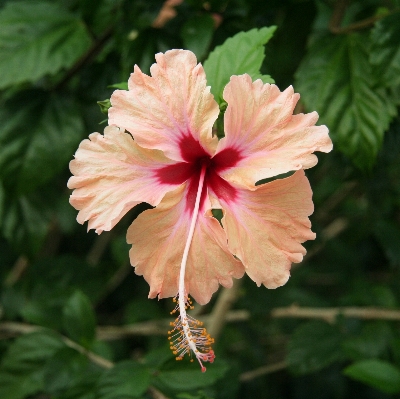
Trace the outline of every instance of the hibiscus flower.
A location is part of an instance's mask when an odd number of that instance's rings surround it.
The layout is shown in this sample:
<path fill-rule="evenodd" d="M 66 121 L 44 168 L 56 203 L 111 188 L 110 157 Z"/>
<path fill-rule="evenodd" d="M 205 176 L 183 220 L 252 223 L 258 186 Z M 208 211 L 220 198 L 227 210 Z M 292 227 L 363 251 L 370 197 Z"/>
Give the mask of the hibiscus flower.
<path fill-rule="evenodd" d="M 301 243 L 315 238 L 308 216 L 313 212 L 312 191 L 303 170 L 318 163 L 314 151 L 330 152 L 332 145 L 326 126 L 314 126 L 319 116 L 315 113 L 292 115 L 299 98 L 291 86 L 282 92 L 274 84 L 263 84 L 261 80 L 252 81 L 249 75 L 232 76 L 223 93 L 227 106 L 224 118 L 225 136 L 219 140 L 212 130 L 220 111 L 207 85 L 204 69 L 191 51 L 173 50 L 157 54 L 149 77 L 136 66 L 128 82 L 129 90 L 117 90 L 112 94 L 108 125 L 103 134 L 94 133 L 81 143 L 70 168 L 73 175 L 67 185 L 74 190 L 69 201 L 79 211 L 77 219 L 80 224 L 88 220 L 88 229 L 95 229 L 97 233 L 111 229 L 135 205 L 145 202 L 155 207 L 140 214 L 128 229 L 127 240 L 131 245 L 130 260 L 138 275 L 143 275 L 150 287 L 149 298 L 175 297 L 177 317 L 170 332 L 171 346 L 178 360 L 192 351 L 205 371 L 202 361 L 213 361 L 212 340 L 198 321 L 187 315 L 186 308 L 191 306 L 190 294 L 199 304 L 206 304 L 219 286 L 232 287 L 232 278 L 241 278 L 245 272 L 259 287 L 276 288 L 288 282 L 291 262 L 300 262 L 306 252 Z M 269 178 L 295 170 L 290 177 L 256 185 L 260 180 Z M 212 214 L 213 209 L 222 209 L 223 216 L 220 223 Z"/>

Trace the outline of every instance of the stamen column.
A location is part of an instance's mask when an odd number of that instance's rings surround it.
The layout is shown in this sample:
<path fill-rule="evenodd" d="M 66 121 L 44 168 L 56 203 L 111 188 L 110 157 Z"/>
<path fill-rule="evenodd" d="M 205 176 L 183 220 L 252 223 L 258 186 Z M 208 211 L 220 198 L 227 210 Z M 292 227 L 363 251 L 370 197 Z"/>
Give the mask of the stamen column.
<path fill-rule="evenodd" d="M 209 347 L 214 341 L 207 333 L 205 328 L 201 328 L 202 323 L 187 315 L 186 309 L 191 303 L 185 290 L 185 273 L 188 256 L 198 216 L 205 177 L 207 168 L 207 164 L 203 164 L 201 169 L 195 203 L 188 235 L 183 254 L 180 269 L 178 295 L 178 304 L 174 311 L 179 310 L 180 316 L 171 324 L 175 328 L 168 333 L 173 335 L 169 339 L 176 339 L 171 342 L 171 349 L 178 355 L 177 359 L 180 360 L 187 352 L 189 355 L 192 350 L 200 364 L 203 373 L 207 369 L 203 366 L 202 361 L 206 361 L 213 362 L 215 356 L 213 350 Z M 200 347 L 204 352 L 199 351 Z M 176 331 L 178 332 L 173 334 Z"/>

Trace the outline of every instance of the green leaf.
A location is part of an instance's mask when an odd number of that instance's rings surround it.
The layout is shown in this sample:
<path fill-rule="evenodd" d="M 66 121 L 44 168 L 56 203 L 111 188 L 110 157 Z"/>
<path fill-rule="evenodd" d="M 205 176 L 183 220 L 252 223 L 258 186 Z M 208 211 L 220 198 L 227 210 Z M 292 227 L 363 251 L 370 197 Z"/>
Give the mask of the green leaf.
<path fill-rule="evenodd" d="M 83 376 L 82 375 L 81 381 L 77 384 L 69 388 L 54 398 L 59 399 L 97 399 L 94 390 L 98 379 L 95 375 L 91 375 L 87 373 Z"/>
<path fill-rule="evenodd" d="M 261 79 L 264 84 L 269 83 L 275 83 L 274 79 L 269 75 L 256 74 L 252 74 L 252 80 Z"/>
<path fill-rule="evenodd" d="M 189 365 L 184 363 L 175 363 L 173 369 L 169 370 L 160 370 L 156 377 L 155 381 L 165 387 L 175 390 L 183 391 L 206 387 L 212 385 L 226 373 L 229 368 L 228 364 L 219 359 L 216 363 L 207 366 L 207 372 L 202 373 L 198 364 Z"/>
<path fill-rule="evenodd" d="M 264 46 L 272 36 L 276 28 L 275 26 L 253 29 L 247 32 L 240 32 L 233 37 L 226 40 L 221 46 L 217 46 L 210 54 L 208 58 L 204 63 L 204 68 L 206 72 L 207 82 L 211 87 L 211 91 L 218 103 L 223 102 L 222 93 L 225 86 L 229 81 L 232 75 L 239 75 L 247 73 L 253 78 L 253 80 L 260 77 L 260 70 L 264 57 Z"/>
<path fill-rule="evenodd" d="M 62 326 L 60 315 L 62 310 L 60 303 L 64 299 L 66 298 L 62 297 L 58 298 L 51 297 L 46 299 L 42 298 L 30 301 L 28 301 L 22 309 L 21 314 L 25 321 L 48 328 L 56 329 L 60 329 Z"/>
<path fill-rule="evenodd" d="M 89 368 L 90 364 L 87 357 L 70 348 L 66 347 L 57 351 L 44 367 L 44 376 L 45 390 L 57 397 L 62 392 L 68 391 L 72 388 L 80 384 L 82 380 L 89 377 Z M 100 372 L 98 372 L 96 377 L 100 377 Z"/>
<path fill-rule="evenodd" d="M 340 347 L 342 336 L 336 327 L 321 321 L 312 321 L 303 324 L 295 330 L 288 345 L 288 351 L 286 359 L 291 371 L 296 374 L 305 374 L 314 372 L 322 369 L 339 360 L 343 357 Z"/>
<path fill-rule="evenodd" d="M 314 42 L 296 74 L 297 79 L 296 90 L 300 92 L 307 110 L 317 110 L 320 115 L 320 123 L 327 124 L 337 148 L 351 159 L 359 168 L 370 169 L 374 163 L 377 153 L 381 146 L 384 133 L 397 110 L 390 100 L 387 92 L 377 86 L 375 77 L 368 56 L 368 35 L 355 34 L 333 36 L 327 35 L 318 38 Z"/>
<path fill-rule="evenodd" d="M 149 367 L 158 369 L 162 366 L 167 362 L 173 360 L 175 360 L 175 355 L 173 355 L 169 347 L 170 346 L 163 345 L 162 346 L 152 350 L 147 353 L 144 359 L 146 365 L 150 366 Z"/>
<path fill-rule="evenodd" d="M 121 83 L 116 83 L 108 86 L 108 88 L 113 88 L 123 90 L 128 90 L 128 82 L 119 82 Z"/>
<path fill-rule="evenodd" d="M 90 347 L 95 337 L 96 321 L 91 302 L 85 294 L 78 290 L 71 295 L 63 310 L 63 325 L 69 337 L 75 341 L 86 347 Z"/>
<path fill-rule="evenodd" d="M 213 399 L 202 390 L 200 390 L 195 394 L 185 393 L 181 393 L 176 396 L 179 399 Z"/>
<path fill-rule="evenodd" d="M 400 85 L 400 48 L 399 44 L 400 30 L 400 12 L 396 12 L 376 22 L 375 26 L 371 32 L 372 50 L 371 48 L 370 62 L 378 67 L 378 73 L 379 81 L 386 86 L 391 87 Z"/>
<path fill-rule="evenodd" d="M 131 324 L 142 321 L 159 319 L 163 317 L 163 313 L 161 311 L 159 306 L 154 301 L 150 301 L 146 298 L 139 298 L 128 303 L 125 309 L 124 320 L 126 324 Z"/>
<path fill-rule="evenodd" d="M 25 274 L 25 284 L 28 285 L 30 300 L 41 303 L 47 300 L 51 304 L 62 307 L 58 310 L 60 319 L 62 315 L 62 309 L 75 291 L 77 289 L 81 290 L 90 297 L 92 301 L 98 298 L 106 282 L 112 274 L 113 268 L 107 267 L 108 265 L 102 267 L 90 268 L 85 260 L 76 256 L 66 255 L 51 258 L 41 259 L 31 264 Z M 83 243 L 84 247 L 87 244 Z"/>
<path fill-rule="evenodd" d="M 43 368 L 46 363 L 57 351 L 65 346 L 60 337 L 56 334 L 50 331 L 43 330 L 43 331 L 26 334 L 16 339 L 10 346 L 3 358 L 0 370 L 0 397 L 3 399 L 22 399 L 39 391 L 43 390 L 44 383 L 43 376 Z"/>
<path fill-rule="evenodd" d="M 2 232 L 5 238 L 18 250 L 23 254 L 32 255 L 37 253 L 40 249 L 44 241 L 48 231 L 51 218 L 51 213 L 48 205 L 43 199 L 42 195 L 35 193 L 16 198 L 6 196 L 7 200 L 5 207 L 4 216 L 0 222 Z"/>
<path fill-rule="evenodd" d="M 110 99 L 105 99 L 107 100 L 97 101 L 97 103 L 100 107 L 100 111 L 104 114 L 108 115 L 108 111 L 111 106 L 111 104 Z"/>
<path fill-rule="evenodd" d="M 214 21 L 212 17 L 208 14 L 198 16 L 194 16 L 188 19 L 185 23 L 182 28 L 181 35 L 183 42 L 185 48 L 190 50 L 194 52 L 198 60 L 201 60 L 206 54 L 211 42 L 214 30 Z"/>
<path fill-rule="evenodd" d="M 38 332 L 29 333 L 17 338 L 10 347 L 3 359 L 1 366 L 4 370 L 18 374 L 27 373 L 34 371 L 39 367 L 41 367 L 54 353 L 65 345 L 62 341 L 59 335 L 50 331 L 43 330 Z"/>
<path fill-rule="evenodd" d="M 97 386 L 97 399 L 121 399 L 136 398 L 145 393 L 149 386 L 151 377 L 150 371 L 144 366 L 133 361 L 124 361 L 117 364 L 111 369 L 104 372 Z"/>
<path fill-rule="evenodd" d="M 37 91 L 28 91 L 17 95 L 5 103 L 0 109 L 0 118 L 2 122 L 0 126 L 0 179 L 20 195 L 31 191 L 53 178 L 62 168 L 66 167 L 83 135 L 83 123 L 81 113 L 78 106 L 65 95 L 58 96 Z"/>
<path fill-rule="evenodd" d="M 70 67 L 90 46 L 91 40 L 85 26 L 80 20 L 63 8 L 53 2 L 21 1 L 17 2 L 8 2 L 0 12 L 0 76 L 0 90 L 12 85 L 27 82 L 34 82 L 48 74 L 53 74 L 64 68 Z"/>
<path fill-rule="evenodd" d="M 88 391 L 93 388 L 95 382 L 101 373 L 93 367 L 85 356 L 65 346 L 59 335 L 49 331 L 43 331 L 25 335 L 17 339 L 10 347 L 3 361 L 0 371 L 0 398 L 5 399 L 22 399 L 39 391 L 51 392 L 58 397 L 61 391 L 66 390 L 77 393 L 71 399 L 84 398 L 84 388 Z"/>
<path fill-rule="evenodd" d="M 0 372 L 0 397 L 3 399 L 23 399 L 38 392 L 42 389 L 43 385 L 42 381 L 29 375 L 17 375 L 9 373 L 4 372 Z"/>
<path fill-rule="evenodd" d="M 349 377 L 390 394 L 400 393 L 400 369 L 385 361 L 375 359 L 373 360 L 366 360 L 357 362 L 344 369 L 344 374 Z"/>
<path fill-rule="evenodd" d="M 384 322 L 371 322 L 364 327 L 361 332 L 354 336 L 348 338 L 343 342 L 342 347 L 347 356 L 354 360 L 362 360 L 367 358 L 378 357 L 384 354 L 386 350 L 387 350 L 392 339 L 392 334 L 388 323 Z"/>

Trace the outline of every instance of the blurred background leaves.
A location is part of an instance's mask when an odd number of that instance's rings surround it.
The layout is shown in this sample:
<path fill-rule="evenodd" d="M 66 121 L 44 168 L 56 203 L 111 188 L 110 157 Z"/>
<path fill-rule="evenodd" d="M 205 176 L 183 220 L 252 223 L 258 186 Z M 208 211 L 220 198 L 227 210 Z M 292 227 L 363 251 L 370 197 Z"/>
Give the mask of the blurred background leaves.
<path fill-rule="evenodd" d="M 148 398 L 215 399 L 247 398 L 304 399 L 387 398 L 400 393 L 400 176 L 400 1 L 394 0 L 292 0 L 261 2 L 254 0 L 72 0 L 34 1 L 0 0 L 0 398 L 5 399 L 79 399 Z M 125 234 L 128 226 L 147 206 L 143 204 L 130 211 L 113 231 L 98 236 L 75 222 L 76 212 L 68 203 L 68 164 L 82 139 L 94 131 L 103 131 L 105 118 L 96 102 L 103 101 L 103 113 L 116 83 L 126 82 L 136 63 L 147 74 L 157 52 L 173 48 L 190 48 L 204 65 L 211 89 L 223 112 L 226 105 L 220 95 L 231 74 L 247 73 L 266 82 L 275 82 L 283 91 L 290 83 L 301 96 L 297 112 L 318 111 L 321 124 L 327 124 L 335 146 L 333 153 L 319 155 L 319 165 L 307 172 L 314 192 L 315 212 L 311 219 L 318 238 L 307 244 L 308 254 L 302 264 L 294 266 L 289 283 L 277 290 L 258 288 L 247 277 L 228 294 L 222 290 L 209 305 L 197 311 L 217 336 L 216 360 L 203 375 L 195 363 L 174 361 L 166 340 L 171 302 L 147 300 L 148 286 L 130 267 Z M 228 300 L 235 305 L 218 314 L 219 304 Z M 219 118 L 218 135 L 223 134 Z"/>

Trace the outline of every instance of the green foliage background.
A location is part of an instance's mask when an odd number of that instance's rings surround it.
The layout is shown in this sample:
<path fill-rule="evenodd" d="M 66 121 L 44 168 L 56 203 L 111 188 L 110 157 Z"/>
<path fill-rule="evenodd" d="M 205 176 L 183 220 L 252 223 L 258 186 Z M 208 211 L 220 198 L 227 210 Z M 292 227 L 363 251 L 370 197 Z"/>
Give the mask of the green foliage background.
<path fill-rule="evenodd" d="M 105 399 L 152 398 L 211 399 L 246 398 L 302 399 L 387 398 L 400 395 L 400 287 L 400 29 L 400 0 L 209 0 L 186 0 L 176 7 L 176 17 L 155 25 L 164 1 L 158 0 L 0 0 L 0 399 Z M 156 53 L 173 47 L 193 50 L 205 67 L 214 95 L 224 111 L 221 93 L 228 76 L 246 72 L 266 82 L 275 81 L 281 90 L 292 84 L 301 95 L 300 112 L 318 110 L 321 124 L 328 125 L 335 147 L 332 153 L 319 155 L 319 165 L 307 172 L 314 191 L 315 212 L 311 219 L 318 239 L 306 244 L 309 252 L 302 264 L 293 267 L 292 277 L 285 286 L 273 291 L 258 287 L 244 277 L 233 306 L 225 316 L 241 316 L 241 321 L 226 322 L 214 348 L 218 357 L 203 375 L 196 364 L 174 361 L 165 336 L 171 301 L 147 300 L 147 284 L 130 268 L 125 235 L 128 225 L 145 208 L 144 204 L 133 209 L 112 232 L 98 236 L 75 222 L 76 212 L 68 203 L 68 164 L 82 139 L 94 131 L 103 131 L 105 117 L 95 102 L 110 98 L 113 83 L 125 82 L 136 63 L 147 73 Z M 200 313 L 212 315 L 219 298 L 217 294 Z"/>

